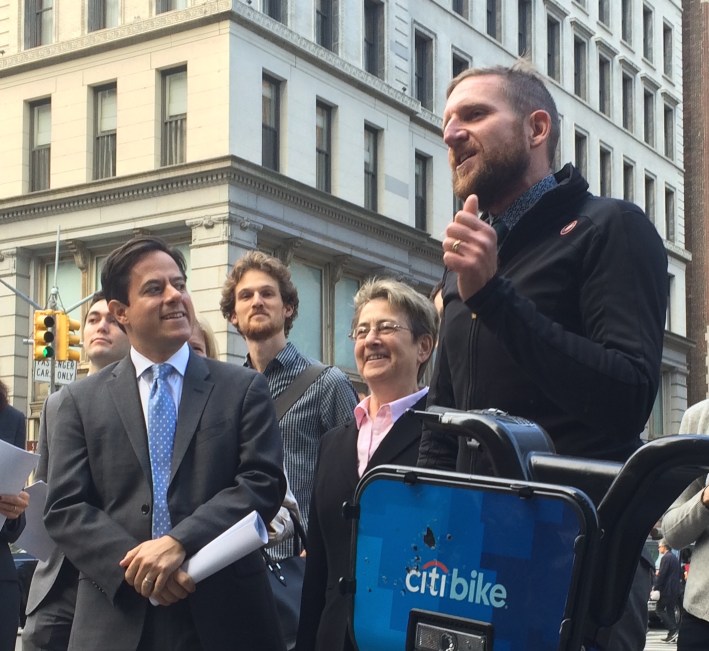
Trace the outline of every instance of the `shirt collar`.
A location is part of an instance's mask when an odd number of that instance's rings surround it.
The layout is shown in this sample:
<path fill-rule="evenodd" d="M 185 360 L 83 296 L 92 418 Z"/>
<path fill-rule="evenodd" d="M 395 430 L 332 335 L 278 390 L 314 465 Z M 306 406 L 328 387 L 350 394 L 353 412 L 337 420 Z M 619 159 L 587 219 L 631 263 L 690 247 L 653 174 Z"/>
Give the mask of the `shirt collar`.
<path fill-rule="evenodd" d="M 172 365 L 174 369 L 180 373 L 180 375 L 184 377 L 190 354 L 190 347 L 186 341 L 181 348 L 165 362 Z M 136 371 L 136 377 L 140 378 L 146 370 L 156 363 L 140 353 L 131 345 L 130 356 Z"/>
<path fill-rule="evenodd" d="M 501 219 L 508 229 L 512 229 L 518 222 L 524 213 L 528 211 L 544 194 L 558 185 L 557 181 L 553 174 L 549 174 L 532 186 L 515 200 L 510 206 L 499 215 L 490 215 L 491 221 Z"/>
<path fill-rule="evenodd" d="M 298 359 L 299 355 L 297 350 L 293 344 L 289 342 L 287 342 L 285 347 L 269 362 L 263 373 L 267 373 L 275 367 L 286 367 Z M 244 365 L 249 368 L 253 368 L 253 365 L 251 361 L 250 354 L 247 353 Z"/>
<path fill-rule="evenodd" d="M 391 409 L 391 418 L 392 422 L 396 422 L 404 413 L 428 393 L 429 387 L 424 387 L 418 391 L 391 402 L 380 405 L 380 411 L 385 408 Z M 360 429 L 365 419 L 369 417 L 369 403 L 372 396 L 367 396 L 355 407 L 354 412 L 357 428 Z"/>

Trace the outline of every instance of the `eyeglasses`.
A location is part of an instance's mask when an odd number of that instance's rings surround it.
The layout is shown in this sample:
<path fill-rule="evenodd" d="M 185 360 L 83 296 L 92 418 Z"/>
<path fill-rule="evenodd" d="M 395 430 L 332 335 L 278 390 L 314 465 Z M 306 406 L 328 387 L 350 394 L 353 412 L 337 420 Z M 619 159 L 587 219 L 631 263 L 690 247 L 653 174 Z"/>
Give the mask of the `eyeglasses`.
<path fill-rule="evenodd" d="M 371 326 L 367 325 L 361 325 L 354 328 L 354 329 L 348 336 L 353 340 L 365 340 L 371 330 L 378 336 L 388 336 L 392 335 L 399 330 L 406 330 L 411 331 L 411 329 L 394 322 L 388 321 L 382 321 Z"/>

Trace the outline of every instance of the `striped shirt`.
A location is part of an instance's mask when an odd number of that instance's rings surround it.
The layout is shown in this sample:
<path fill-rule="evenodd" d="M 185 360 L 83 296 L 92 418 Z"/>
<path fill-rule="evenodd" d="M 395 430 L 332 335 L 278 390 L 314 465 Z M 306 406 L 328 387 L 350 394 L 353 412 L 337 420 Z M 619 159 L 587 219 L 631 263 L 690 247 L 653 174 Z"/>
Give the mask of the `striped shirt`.
<path fill-rule="evenodd" d="M 298 503 L 306 528 L 308 519 L 315 467 L 320 439 L 325 432 L 352 420 L 358 399 L 354 388 L 344 373 L 336 367 L 328 367 L 306 390 L 284 415 L 279 422 L 284 444 L 284 462 L 290 485 Z M 290 341 L 267 366 L 264 372 L 272 397 L 276 399 L 290 384 L 300 372 L 313 363 L 298 352 Z M 288 541 L 276 546 L 272 550 L 275 557 L 281 558 L 292 554 L 292 545 Z M 251 367 L 250 357 L 248 355 L 245 365 Z"/>

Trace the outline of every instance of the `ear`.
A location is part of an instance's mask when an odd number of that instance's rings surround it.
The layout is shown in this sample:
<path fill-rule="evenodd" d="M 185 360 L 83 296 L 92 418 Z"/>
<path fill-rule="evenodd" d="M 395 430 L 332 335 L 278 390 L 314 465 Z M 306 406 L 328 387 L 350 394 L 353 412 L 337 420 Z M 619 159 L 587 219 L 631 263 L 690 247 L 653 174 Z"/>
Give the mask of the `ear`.
<path fill-rule="evenodd" d="M 238 319 L 235 311 L 233 312 L 232 312 L 229 318 L 229 322 L 236 328 L 238 329 Z"/>
<path fill-rule="evenodd" d="M 293 315 L 294 309 L 292 305 L 284 305 L 284 311 L 285 317 L 289 317 Z"/>
<path fill-rule="evenodd" d="M 551 118 L 548 112 L 540 109 L 535 111 L 530 114 L 528 122 L 530 148 L 536 148 L 541 146 L 545 146 L 550 135 L 551 127 Z"/>
<path fill-rule="evenodd" d="M 417 343 L 418 349 L 417 357 L 419 364 L 425 363 L 431 356 L 434 346 L 433 337 L 429 334 L 424 334 L 419 339 Z"/>
<path fill-rule="evenodd" d="M 107 306 L 110 312 L 113 316 L 117 322 L 124 326 L 128 325 L 129 321 L 127 313 L 127 305 L 116 299 L 112 299 Z"/>

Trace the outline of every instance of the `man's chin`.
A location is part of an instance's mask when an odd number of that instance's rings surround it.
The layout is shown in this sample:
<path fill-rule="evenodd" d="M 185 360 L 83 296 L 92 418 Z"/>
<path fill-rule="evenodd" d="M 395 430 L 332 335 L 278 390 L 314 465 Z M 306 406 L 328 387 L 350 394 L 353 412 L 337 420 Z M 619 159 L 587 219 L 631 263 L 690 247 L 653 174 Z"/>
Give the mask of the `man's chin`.
<path fill-rule="evenodd" d="M 269 323 L 265 323 L 259 325 L 251 326 L 241 329 L 241 333 L 244 338 L 251 341 L 258 342 L 269 340 L 279 332 Z"/>

